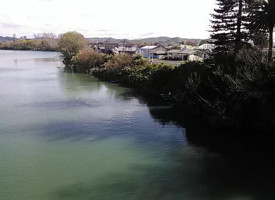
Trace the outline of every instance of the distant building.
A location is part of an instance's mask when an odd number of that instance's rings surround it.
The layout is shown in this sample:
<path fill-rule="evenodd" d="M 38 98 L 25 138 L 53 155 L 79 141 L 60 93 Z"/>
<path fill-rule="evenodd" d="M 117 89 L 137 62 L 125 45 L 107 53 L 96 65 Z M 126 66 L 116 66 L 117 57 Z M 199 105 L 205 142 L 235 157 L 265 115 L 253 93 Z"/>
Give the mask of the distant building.
<path fill-rule="evenodd" d="M 174 49 L 172 50 L 167 51 L 167 55 L 168 59 L 174 60 L 189 61 L 203 61 L 203 58 L 198 51 L 186 49 L 187 50 Z"/>
<path fill-rule="evenodd" d="M 167 50 L 164 46 L 160 45 L 156 46 L 144 46 L 138 49 L 138 53 L 142 55 L 142 56 L 146 58 L 150 58 L 159 59 L 165 57 L 167 54 Z"/>
<path fill-rule="evenodd" d="M 210 44 L 206 43 L 206 44 L 201 45 L 198 47 L 194 49 L 201 50 L 207 50 L 212 51 L 215 47 L 215 45 L 214 44 Z"/>
<path fill-rule="evenodd" d="M 214 44 L 206 43 L 201 45 L 200 46 L 195 48 L 195 49 L 201 53 L 203 58 L 205 59 L 209 59 L 211 56 L 212 51 L 214 50 L 215 46 Z"/>
<path fill-rule="evenodd" d="M 143 57 L 148 58 L 150 57 L 150 51 L 158 46 L 144 46 L 138 49 L 138 53 L 142 55 Z"/>
<path fill-rule="evenodd" d="M 101 46 L 97 48 L 97 52 L 100 53 L 106 53 L 105 47 L 103 46 Z"/>
<path fill-rule="evenodd" d="M 132 44 L 123 43 L 119 43 L 117 48 L 116 46 L 113 50 L 114 53 L 123 54 L 128 54 L 133 55 L 137 53 L 137 46 Z"/>
<path fill-rule="evenodd" d="M 160 45 L 150 50 L 150 58 L 156 59 L 160 59 L 165 58 L 165 57 L 167 54 L 167 50 L 164 46 Z"/>
<path fill-rule="evenodd" d="M 127 43 L 126 42 L 122 43 L 114 42 L 99 42 L 95 43 L 91 43 L 88 45 L 96 51 L 100 53 L 113 54 L 111 53 L 118 54 L 128 54 L 133 55 L 137 53 L 137 49 L 138 49 L 136 45 Z"/>
<path fill-rule="evenodd" d="M 119 44 L 115 42 L 105 42 L 104 45 L 105 49 L 105 53 L 109 53 L 112 52 L 113 49 L 118 48 Z"/>

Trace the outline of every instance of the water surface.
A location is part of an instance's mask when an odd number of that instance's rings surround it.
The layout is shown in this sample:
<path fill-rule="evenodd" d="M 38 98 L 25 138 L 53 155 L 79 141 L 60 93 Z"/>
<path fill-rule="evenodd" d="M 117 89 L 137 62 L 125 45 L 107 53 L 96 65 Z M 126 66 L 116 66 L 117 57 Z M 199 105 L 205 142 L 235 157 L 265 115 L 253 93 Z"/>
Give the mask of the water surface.
<path fill-rule="evenodd" d="M 0 199 L 9 200 L 131 200 L 234 200 L 275 199 L 271 192 L 274 185 L 269 177 L 274 174 L 269 170 L 264 171 L 265 167 L 257 168 L 262 165 L 258 160 L 239 162 L 241 159 L 231 160 L 200 145 L 195 145 L 187 139 L 185 129 L 173 123 L 165 123 L 153 113 L 165 113 L 168 108 L 164 106 L 152 105 L 136 96 L 133 90 L 118 85 L 99 81 L 91 76 L 76 74 L 64 73 L 58 53 L 46 52 L 18 51 L 0 51 L 0 186 Z"/>

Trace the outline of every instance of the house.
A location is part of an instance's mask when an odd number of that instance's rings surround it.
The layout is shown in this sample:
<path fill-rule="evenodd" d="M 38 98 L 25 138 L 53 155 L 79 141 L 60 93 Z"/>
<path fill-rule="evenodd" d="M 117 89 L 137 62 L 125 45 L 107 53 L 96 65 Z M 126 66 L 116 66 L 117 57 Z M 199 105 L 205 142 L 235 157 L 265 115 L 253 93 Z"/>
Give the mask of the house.
<path fill-rule="evenodd" d="M 214 50 L 215 46 L 214 44 L 204 43 L 206 44 L 201 45 L 195 49 L 201 53 L 203 58 L 206 59 L 210 58 L 211 52 Z"/>
<path fill-rule="evenodd" d="M 158 46 L 144 46 L 138 49 L 138 53 L 142 55 L 143 57 L 148 58 L 150 57 L 150 51 Z"/>
<path fill-rule="evenodd" d="M 167 54 L 167 50 L 164 46 L 160 45 L 150 50 L 150 58 L 156 59 L 160 59 L 165 58 L 165 57 Z"/>
<path fill-rule="evenodd" d="M 97 48 L 97 52 L 100 53 L 106 53 L 105 47 L 103 46 L 101 46 Z"/>
<path fill-rule="evenodd" d="M 126 54 L 133 55 L 137 53 L 137 46 L 132 44 L 123 43 L 119 43 L 117 48 L 116 46 L 113 50 L 114 53 L 122 54 Z"/>
<path fill-rule="evenodd" d="M 168 59 L 176 60 L 189 61 L 201 61 L 199 62 L 203 61 L 203 59 L 201 55 L 200 55 L 198 51 L 186 49 L 187 50 L 176 49 L 171 50 L 167 51 L 167 55 Z"/>
<path fill-rule="evenodd" d="M 119 44 L 115 42 L 105 42 L 104 45 L 105 49 L 105 53 L 111 53 L 113 49 L 118 48 Z"/>
<path fill-rule="evenodd" d="M 92 42 L 88 44 L 88 46 L 96 51 L 96 52 L 101 53 L 105 53 L 106 51 L 105 50 L 105 46 L 103 42 L 98 42 L 94 43 Z"/>
<path fill-rule="evenodd" d="M 212 51 L 215 47 L 215 45 L 214 44 L 210 44 L 206 43 L 202 45 L 201 45 L 195 49 L 200 50 L 207 50 Z"/>
<path fill-rule="evenodd" d="M 164 46 L 160 45 L 156 46 L 144 46 L 138 49 L 138 53 L 142 55 L 143 57 L 148 58 L 159 59 L 165 57 L 167 54 L 167 50 Z"/>

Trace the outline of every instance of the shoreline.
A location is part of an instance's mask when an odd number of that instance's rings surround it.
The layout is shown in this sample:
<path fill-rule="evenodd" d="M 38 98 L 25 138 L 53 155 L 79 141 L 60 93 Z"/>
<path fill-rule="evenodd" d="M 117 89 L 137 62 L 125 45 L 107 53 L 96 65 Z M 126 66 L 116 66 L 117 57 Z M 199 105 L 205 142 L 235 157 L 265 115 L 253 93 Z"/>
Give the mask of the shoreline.
<path fill-rule="evenodd" d="M 229 96 L 225 96 L 225 94 L 219 94 L 226 86 L 221 87 L 218 89 L 213 86 L 213 81 L 216 81 L 215 85 L 222 81 L 222 78 L 213 74 L 213 69 L 209 68 L 206 64 L 196 63 L 189 63 L 167 71 L 160 68 L 153 73 L 163 75 L 158 79 L 152 79 L 151 82 L 147 80 L 136 80 L 133 75 L 123 68 L 117 70 L 108 70 L 104 68 L 93 68 L 88 72 L 86 74 L 92 75 L 100 80 L 119 84 L 136 90 L 143 95 L 152 95 L 161 98 L 166 104 L 185 112 L 190 113 L 194 116 L 199 119 L 203 126 L 210 127 L 216 129 L 237 132 L 241 132 L 245 134 L 252 132 L 270 135 L 275 129 L 271 126 L 268 128 L 266 121 L 257 121 L 259 117 L 249 114 L 250 110 L 261 113 L 261 110 L 253 110 L 253 104 L 249 105 L 250 101 L 254 101 L 255 97 L 242 97 L 243 95 L 247 96 L 251 92 L 244 93 L 240 91 L 239 94 L 234 94 L 234 89 Z M 199 74 L 201 78 L 198 88 L 190 88 L 180 89 L 182 86 L 176 84 L 181 80 L 188 80 L 193 83 L 198 81 L 196 76 L 192 77 L 195 74 Z M 167 84 L 158 85 L 157 80 L 161 80 L 167 76 L 171 77 L 167 80 Z M 227 113 L 233 111 L 237 112 L 230 115 Z M 183 83 L 184 87 L 188 86 L 188 83 Z M 214 97 L 213 103 L 208 102 Z M 178 72 L 183 76 L 179 78 Z M 175 80 L 172 79 L 175 74 L 176 76 Z M 217 101 L 220 105 L 214 105 Z M 171 87 L 174 83 L 175 88 Z M 166 91 L 164 87 L 168 88 Z M 205 93 L 207 90 L 209 94 Z M 241 104 L 243 107 L 239 108 Z M 226 112 L 222 110 L 228 110 Z M 239 118 L 233 116 L 235 116 L 241 117 Z M 250 91 L 253 93 L 254 90 Z"/>

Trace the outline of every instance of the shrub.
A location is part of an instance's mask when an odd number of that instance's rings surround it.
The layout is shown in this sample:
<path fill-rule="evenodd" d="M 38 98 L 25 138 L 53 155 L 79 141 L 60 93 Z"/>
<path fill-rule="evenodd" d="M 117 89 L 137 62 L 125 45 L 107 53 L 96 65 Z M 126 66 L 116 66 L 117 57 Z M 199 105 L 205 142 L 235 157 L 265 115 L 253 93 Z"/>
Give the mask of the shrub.
<path fill-rule="evenodd" d="M 80 51 L 77 55 L 73 57 L 72 62 L 74 69 L 76 72 L 80 72 L 89 73 L 91 68 L 100 67 L 105 63 L 108 58 L 104 54 L 98 53 L 93 50 L 89 48 L 84 48 L 86 49 L 80 50 Z"/>
<path fill-rule="evenodd" d="M 119 68 L 134 66 L 133 59 L 134 61 L 133 57 L 127 54 L 117 54 L 119 55 L 115 55 L 106 63 L 105 64 L 105 68 L 108 70 Z"/>

